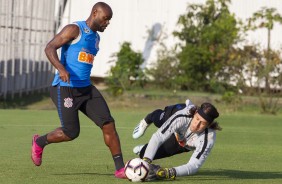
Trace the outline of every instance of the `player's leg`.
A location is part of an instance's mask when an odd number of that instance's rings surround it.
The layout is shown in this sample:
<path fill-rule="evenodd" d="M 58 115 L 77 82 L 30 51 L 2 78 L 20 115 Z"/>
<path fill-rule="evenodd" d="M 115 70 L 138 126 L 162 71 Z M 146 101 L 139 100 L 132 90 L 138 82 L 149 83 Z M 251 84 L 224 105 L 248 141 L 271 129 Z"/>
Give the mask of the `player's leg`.
<path fill-rule="evenodd" d="M 108 146 L 113 158 L 115 165 L 116 170 L 115 175 L 116 177 L 120 178 L 124 178 L 125 176 L 123 171 L 124 167 L 124 163 L 121 148 L 119 137 L 117 131 L 116 132 L 115 122 L 111 114 L 107 104 L 105 100 L 98 90 L 97 91 L 96 87 L 92 86 L 92 94 L 91 99 L 90 99 L 81 106 L 80 110 L 101 128 L 102 130 L 105 144 Z"/>
<path fill-rule="evenodd" d="M 177 105 L 166 106 L 164 110 L 158 109 L 148 114 L 145 118 L 141 120 L 139 124 L 134 128 L 132 136 L 135 140 L 136 139 L 142 136 L 145 132 L 149 125 L 151 125 L 153 122 L 156 127 L 160 128 L 166 120 L 170 117 L 176 112 L 186 107 L 186 104 L 175 104 Z"/>
<path fill-rule="evenodd" d="M 124 173 L 124 164 L 119 137 L 115 127 L 115 124 L 112 122 L 105 124 L 104 125 L 102 128 L 104 139 L 105 144 L 109 147 L 111 153 L 114 161 L 116 170 L 115 172 L 115 176 L 118 178 L 126 178 L 125 174 Z"/>
<path fill-rule="evenodd" d="M 158 109 L 148 114 L 145 118 L 140 121 L 138 125 L 134 128 L 132 135 L 133 138 L 136 139 L 137 139 L 143 135 L 148 127 L 153 123 L 154 123 L 156 127 L 160 127 L 163 123 L 162 116 L 163 118 L 164 111 L 160 109 Z"/>
<path fill-rule="evenodd" d="M 42 156 L 44 147 L 48 144 L 52 143 L 56 143 L 68 141 L 75 139 L 79 135 L 80 129 L 79 125 L 78 112 L 76 109 L 74 100 L 72 95 L 71 90 L 66 87 L 55 86 L 57 87 L 51 87 L 51 92 L 50 90 L 51 97 L 53 101 L 57 108 L 59 116 L 61 123 L 61 127 L 57 128 L 51 132 L 48 133 L 42 136 L 34 135 L 32 141 L 32 156 L 31 156 L 33 161 L 36 166 L 40 166 L 42 162 Z"/>
<path fill-rule="evenodd" d="M 185 147 L 180 146 L 176 139 L 174 135 L 172 135 L 169 139 L 160 146 L 155 155 L 154 160 L 168 157 L 185 152 L 186 152 L 190 151 L 184 148 Z M 144 144 L 146 145 L 140 145 L 136 146 L 133 150 L 134 153 L 139 155 L 140 158 L 143 158 L 145 152 L 148 144 Z"/>
<path fill-rule="evenodd" d="M 160 109 L 158 109 L 148 114 L 144 119 L 148 125 L 152 124 L 153 122 L 155 126 L 159 128 L 161 127 L 164 122 L 164 119 L 163 119 L 165 111 Z"/>
<path fill-rule="evenodd" d="M 78 137 L 80 132 L 80 129 L 78 113 L 78 109 L 82 100 L 84 100 L 80 97 L 76 97 L 82 95 L 78 92 L 78 88 L 63 87 L 57 86 L 52 88 L 51 93 L 51 97 L 53 101 L 57 108 L 58 114 L 60 119 L 61 127 L 58 128 L 51 132 L 47 134 L 47 141 L 50 145 L 50 143 L 55 143 L 69 141 L 74 139 Z"/>
<path fill-rule="evenodd" d="M 164 122 L 168 119 L 175 113 L 178 111 L 183 109 L 186 108 L 186 104 L 182 103 L 181 104 L 177 104 L 165 107 L 164 111 L 163 122 Z"/>

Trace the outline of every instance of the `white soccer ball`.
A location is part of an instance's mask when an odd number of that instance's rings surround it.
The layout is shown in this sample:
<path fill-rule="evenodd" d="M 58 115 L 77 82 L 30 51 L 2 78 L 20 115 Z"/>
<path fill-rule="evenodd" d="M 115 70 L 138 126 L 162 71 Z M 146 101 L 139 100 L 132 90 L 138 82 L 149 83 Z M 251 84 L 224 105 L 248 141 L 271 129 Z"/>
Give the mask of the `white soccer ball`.
<path fill-rule="evenodd" d="M 128 161 L 125 166 L 125 174 L 129 180 L 129 181 L 136 182 L 141 182 L 145 181 L 146 178 L 149 172 L 149 164 L 145 161 L 140 158 L 135 158 Z"/>

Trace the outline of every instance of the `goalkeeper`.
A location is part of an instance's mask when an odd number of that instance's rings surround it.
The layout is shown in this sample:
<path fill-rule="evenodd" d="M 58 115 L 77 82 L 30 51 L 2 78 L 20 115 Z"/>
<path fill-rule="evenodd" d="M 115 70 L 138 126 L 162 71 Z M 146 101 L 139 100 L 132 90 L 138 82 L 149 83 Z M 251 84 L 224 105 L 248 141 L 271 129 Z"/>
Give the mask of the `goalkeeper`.
<path fill-rule="evenodd" d="M 214 145 L 216 137 L 216 130 L 221 130 L 221 128 L 215 120 L 219 115 L 217 110 L 211 103 L 203 103 L 199 108 L 192 104 L 190 100 L 186 100 L 186 104 L 178 104 L 165 107 L 165 110 L 158 109 L 147 115 L 136 127 L 133 132 L 133 138 L 136 139 L 142 136 L 149 125 L 153 123 L 159 128 L 152 136 L 148 144 L 136 146 L 133 150 L 134 153 L 138 155 L 150 164 L 154 160 L 163 158 L 186 152 L 193 151 L 193 153 L 190 159 L 186 164 L 170 168 L 152 167 L 154 171 L 155 176 L 152 176 L 152 172 L 150 172 L 149 180 L 157 178 L 158 179 L 176 179 L 174 177 L 191 175 L 197 172 L 201 166 L 202 166 Z"/>

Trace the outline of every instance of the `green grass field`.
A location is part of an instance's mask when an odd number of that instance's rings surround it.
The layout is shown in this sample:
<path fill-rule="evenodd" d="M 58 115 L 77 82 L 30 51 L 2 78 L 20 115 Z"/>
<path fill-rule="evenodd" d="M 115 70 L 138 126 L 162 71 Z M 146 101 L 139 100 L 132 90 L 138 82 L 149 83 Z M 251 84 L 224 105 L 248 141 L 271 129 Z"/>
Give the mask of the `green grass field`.
<path fill-rule="evenodd" d="M 91 184 L 100 183 L 130 183 L 129 181 L 117 179 L 113 176 L 114 166 L 110 153 L 104 144 L 100 129 L 94 125 L 83 115 L 81 115 L 81 133 L 79 138 L 71 142 L 50 145 L 46 147 L 43 157 L 43 164 L 39 167 L 35 167 L 30 158 L 31 139 L 32 135 L 36 133 L 43 134 L 49 132 L 59 125 L 59 121 L 56 110 L 0 110 L 0 183 L 6 184 L 15 183 L 27 184 L 32 183 L 48 184 L 55 183 Z M 235 184 L 282 183 L 282 114 L 276 116 L 270 115 L 249 114 L 241 112 L 239 113 L 228 113 L 222 114 L 219 121 L 224 131 L 217 133 L 217 142 L 212 152 L 207 161 L 196 175 L 178 178 L 173 182 L 178 184 L 191 183 L 224 184 L 233 183 Z M 123 109 L 119 109 L 113 108 L 112 112 L 117 122 L 116 124 L 120 137 L 125 161 L 130 159 L 136 157 L 132 152 L 132 148 L 137 144 L 146 143 L 153 132 L 156 128 L 150 127 L 144 136 L 138 140 L 132 140 L 131 134 L 134 127 L 143 116 L 151 110 Z M 186 163 L 190 157 L 190 153 L 186 153 L 155 162 L 168 167 L 175 166 Z M 150 182 L 153 183 L 165 183 L 163 182 Z"/>

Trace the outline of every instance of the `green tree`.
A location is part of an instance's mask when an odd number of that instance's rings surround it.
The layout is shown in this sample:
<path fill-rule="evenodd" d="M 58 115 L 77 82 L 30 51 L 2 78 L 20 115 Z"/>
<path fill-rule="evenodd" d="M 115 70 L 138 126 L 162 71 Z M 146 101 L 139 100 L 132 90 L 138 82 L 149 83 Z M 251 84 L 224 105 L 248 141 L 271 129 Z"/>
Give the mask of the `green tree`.
<path fill-rule="evenodd" d="M 180 32 L 175 30 L 174 35 L 182 41 L 179 45 L 181 51 L 178 55 L 179 63 L 179 68 L 181 75 L 176 78 L 182 84 L 182 88 L 186 89 L 209 90 L 214 90 L 219 84 L 219 78 L 225 69 L 226 63 L 229 58 L 229 53 L 233 46 L 239 38 L 239 28 L 237 28 L 237 22 L 234 15 L 230 13 L 227 5 L 231 0 L 207 0 L 206 4 L 203 5 L 193 4 L 188 5 L 187 13 L 179 17 L 178 24 L 181 28 Z"/>
<path fill-rule="evenodd" d="M 180 75 L 178 69 L 178 65 L 179 63 L 175 55 L 175 50 L 167 48 L 166 45 L 161 42 L 160 45 L 160 49 L 158 50 L 157 57 L 157 61 L 153 64 L 152 68 L 148 69 L 146 74 L 147 74 L 153 78 L 154 83 L 158 86 L 162 88 L 169 89 L 176 89 L 178 88 L 178 84 L 176 82 L 176 76 Z"/>
<path fill-rule="evenodd" d="M 232 84 L 234 90 L 230 90 L 236 93 L 240 92 L 246 94 L 253 95 L 255 92 L 256 82 L 254 82 L 254 77 L 255 79 L 257 74 L 258 68 L 258 64 L 262 60 L 263 56 L 257 45 L 247 45 L 243 47 L 244 48 L 240 47 L 231 49 L 229 53 L 229 57 L 227 61 L 226 60 L 225 72 L 222 72 L 222 77 L 226 83 L 231 84 Z"/>
<path fill-rule="evenodd" d="M 110 70 L 109 76 L 107 80 L 107 83 L 111 92 L 115 95 L 117 95 L 121 94 L 126 90 L 128 90 L 136 86 L 143 87 L 145 80 L 144 73 L 140 67 L 143 62 L 142 54 L 138 52 L 133 51 L 131 48 L 131 44 L 128 42 L 124 42 L 121 46 L 121 47 L 120 51 L 114 54 L 115 60 L 114 59 L 115 64 Z"/>
<path fill-rule="evenodd" d="M 256 30 L 256 29 L 265 28 L 267 29 L 267 45 L 266 60 L 264 72 L 265 84 L 265 89 L 268 94 L 270 91 L 270 84 L 269 80 L 270 78 L 269 74 L 272 69 L 273 71 L 273 65 L 272 65 L 270 60 L 271 54 L 271 44 L 270 46 L 271 40 L 271 31 L 273 30 L 274 26 L 275 23 L 279 23 L 282 24 L 282 18 L 281 14 L 279 14 L 275 8 L 269 8 L 263 7 L 262 9 L 254 13 L 252 17 L 248 20 L 248 24 L 247 29 Z"/>
<path fill-rule="evenodd" d="M 281 97 L 282 75 L 282 63 L 281 52 L 277 51 L 271 51 L 259 49 L 259 45 L 249 45 L 241 49 L 236 49 L 232 55 L 232 66 L 230 63 L 228 73 L 233 74 L 233 78 L 236 82 L 236 86 L 245 94 L 253 95 L 258 96 L 260 104 L 261 110 L 264 113 L 268 113 L 275 114 L 279 109 L 279 101 Z M 266 93 L 264 88 L 265 78 L 265 64 L 268 57 L 268 65 L 271 65 L 271 69 L 268 74 L 269 74 L 269 83 L 273 92 L 272 94 Z"/>
<path fill-rule="evenodd" d="M 276 114 L 281 107 L 279 107 L 279 101 L 281 100 L 282 90 L 281 92 L 282 82 L 282 63 L 281 52 L 272 50 L 264 50 L 262 53 L 264 57 L 262 61 L 261 61 L 258 69 L 257 76 L 258 81 L 257 86 L 259 86 L 259 90 L 258 90 L 260 105 L 262 112 L 267 113 Z M 269 89 L 267 89 L 261 90 L 260 85 L 264 83 L 265 81 L 265 77 L 267 74 L 268 86 L 269 84 Z M 265 66 L 267 65 L 267 69 L 265 69 L 266 67 Z"/>
<path fill-rule="evenodd" d="M 267 48 L 262 51 L 263 58 L 259 61 L 256 74 L 259 98 L 262 111 L 266 113 L 271 113 L 275 114 L 279 110 L 278 105 L 278 101 L 280 100 L 279 95 L 279 90 L 281 96 L 281 88 L 282 84 L 281 77 L 282 79 L 281 68 L 282 63 L 281 60 L 281 52 L 275 51 L 271 48 L 271 31 L 273 30 L 275 23 L 282 24 L 282 18 L 281 14 L 279 14 L 275 8 L 269 8 L 263 7 L 258 11 L 253 14 L 251 18 L 248 19 L 248 25 L 246 26 L 246 30 L 250 30 L 265 29 L 267 30 Z M 264 86 L 261 85 L 264 84 Z M 263 88 L 263 90 L 260 89 Z"/>

